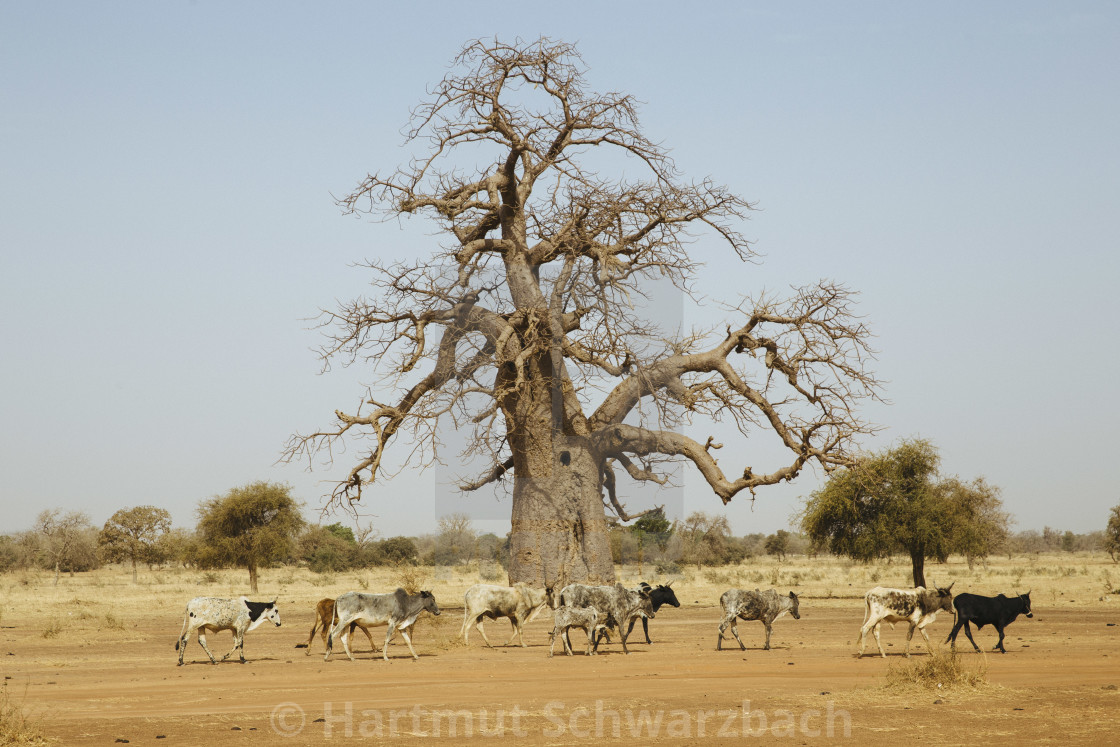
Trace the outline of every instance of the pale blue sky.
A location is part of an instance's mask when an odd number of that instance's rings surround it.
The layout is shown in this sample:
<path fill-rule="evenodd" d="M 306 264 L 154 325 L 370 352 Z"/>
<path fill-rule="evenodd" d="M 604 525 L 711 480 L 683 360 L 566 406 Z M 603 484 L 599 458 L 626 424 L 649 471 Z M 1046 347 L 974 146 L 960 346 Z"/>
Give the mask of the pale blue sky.
<path fill-rule="evenodd" d="M 469 37 L 552 37 L 579 43 L 593 87 L 635 93 L 647 133 L 668 145 L 685 173 L 726 183 L 761 208 L 745 227 L 766 263 L 732 270 L 712 239 L 695 248 L 712 263 L 701 287 L 715 299 L 831 278 L 861 291 L 891 403 L 867 411 L 885 429 L 869 449 L 920 434 L 940 447 L 946 472 L 993 481 L 1022 528 L 1098 529 L 1120 497 L 1113 466 L 1120 451 L 1118 364 L 1120 266 L 1114 217 L 1120 197 L 1120 9 L 1113 3 L 767 3 L 710 3 L 681 14 L 679 2 L 527 4 L 512 12 L 465 4 L 279 3 L 47 3 L 6 1 L 0 13 L 0 531 L 24 530 L 43 507 L 82 508 L 100 524 L 117 508 L 144 503 L 166 506 L 180 525 L 192 525 L 197 501 L 255 479 L 288 481 L 313 510 L 334 473 L 274 464 L 289 433 L 325 425 L 361 395 L 359 371 L 319 376 L 307 317 L 364 291 L 366 277 L 352 262 L 428 251 L 431 228 L 416 221 L 381 226 L 341 216 L 333 201 L 368 173 L 407 160 L 399 129 Z M 686 472 L 681 510 L 726 511 L 737 533 L 780 529 L 819 480 L 814 474 L 724 509 L 694 472 Z M 434 475 L 408 474 L 381 488 L 367 508 L 382 535 L 425 532 L 434 527 Z M 723 460 L 752 448 L 727 437 Z"/>

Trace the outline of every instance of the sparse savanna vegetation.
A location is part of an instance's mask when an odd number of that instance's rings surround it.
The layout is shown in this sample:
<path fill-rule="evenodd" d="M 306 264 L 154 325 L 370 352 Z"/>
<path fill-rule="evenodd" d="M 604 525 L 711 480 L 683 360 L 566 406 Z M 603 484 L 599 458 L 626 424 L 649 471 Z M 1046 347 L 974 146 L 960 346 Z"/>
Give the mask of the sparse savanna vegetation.
<path fill-rule="evenodd" d="M 932 655 L 890 663 L 885 676 L 886 686 L 891 688 L 904 687 L 918 687 L 936 691 L 946 691 L 956 688 L 978 688 L 988 683 L 986 660 L 980 659 L 978 664 L 974 657 L 969 657 L 967 662 L 959 653 L 937 650 Z"/>
<path fill-rule="evenodd" d="M 23 702 L 15 697 L 5 686 L 0 692 L 0 744 L 7 745 L 40 745 L 51 744 L 55 740 L 49 740 L 44 736 L 37 720 L 34 716 L 30 715 Z"/>

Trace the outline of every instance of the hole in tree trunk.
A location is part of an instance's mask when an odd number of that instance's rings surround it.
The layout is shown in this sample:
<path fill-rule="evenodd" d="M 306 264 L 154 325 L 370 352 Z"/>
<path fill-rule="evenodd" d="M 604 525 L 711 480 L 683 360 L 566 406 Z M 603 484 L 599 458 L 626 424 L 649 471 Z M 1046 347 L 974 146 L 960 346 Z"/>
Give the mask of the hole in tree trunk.
<path fill-rule="evenodd" d="M 563 466 L 569 466 L 571 459 L 570 454 L 567 450 L 560 453 L 560 460 Z"/>

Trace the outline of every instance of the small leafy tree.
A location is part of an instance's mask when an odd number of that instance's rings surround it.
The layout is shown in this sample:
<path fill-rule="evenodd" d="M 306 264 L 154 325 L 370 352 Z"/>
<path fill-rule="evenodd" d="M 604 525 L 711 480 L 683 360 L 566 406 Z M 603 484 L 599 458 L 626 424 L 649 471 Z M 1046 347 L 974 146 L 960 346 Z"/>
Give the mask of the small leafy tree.
<path fill-rule="evenodd" d="M 308 563 L 309 569 L 316 573 L 335 572 L 346 570 L 356 565 L 358 545 L 351 530 L 338 524 L 321 527 L 311 527 L 300 536 L 298 543 L 299 557 Z"/>
<path fill-rule="evenodd" d="M 98 537 L 98 543 L 101 555 L 111 562 L 120 562 L 127 560 L 131 562 L 133 583 L 137 580 L 137 562 L 154 563 L 164 554 L 159 539 L 171 529 L 171 516 L 167 510 L 147 505 L 118 510 L 105 524 Z"/>
<path fill-rule="evenodd" d="M 980 557 L 995 549 L 994 541 L 1007 535 L 1008 514 L 1002 512 L 997 490 L 980 479 L 966 484 L 955 478 L 940 481 L 937 475 L 940 459 L 936 448 L 927 440 L 903 440 L 896 448 L 869 456 L 850 468 L 835 471 L 823 487 L 809 496 L 801 518 L 801 527 L 817 546 L 861 561 L 903 552 L 910 556 L 915 586 L 926 586 L 924 567 L 927 557 L 944 562 L 952 551 Z"/>
<path fill-rule="evenodd" d="M 1120 551 L 1120 503 L 1112 508 L 1105 532 L 1103 544 L 1105 550 L 1109 552 L 1114 562 L 1117 562 Z"/>
<path fill-rule="evenodd" d="M 249 573 L 251 592 L 258 592 L 258 566 L 281 560 L 293 554 L 296 537 L 305 524 L 300 512 L 299 505 L 291 495 L 291 486 L 260 481 L 241 487 L 234 488 L 224 495 L 205 500 L 200 505 L 198 530 L 202 538 L 204 559 L 209 563 L 234 564 L 246 567 Z"/>
<path fill-rule="evenodd" d="M 39 536 L 41 542 L 40 549 L 55 572 L 54 585 L 58 585 L 61 569 L 65 566 L 73 576 L 75 568 L 80 565 L 84 567 L 88 565 L 88 559 L 83 560 L 82 556 L 88 555 L 88 530 L 93 529 L 89 515 L 83 512 L 73 511 L 64 513 L 59 509 L 43 510 L 37 518 L 32 531 Z"/>
<path fill-rule="evenodd" d="M 384 539 L 376 544 L 377 554 L 382 563 L 390 565 L 415 565 L 418 560 L 418 550 L 414 541 L 410 538 L 401 536 Z"/>
<path fill-rule="evenodd" d="M 441 517 L 438 521 L 439 531 L 430 558 L 432 565 L 452 565 L 471 560 L 475 554 L 477 538 L 477 534 L 468 515 L 460 513 L 454 513 Z"/>
<path fill-rule="evenodd" d="M 728 561 L 731 532 L 727 516 L 711 516 L 703 512 L 693 512 L 674 529 L 682 539 L 682 561 L 695 564 L 699 568 L 703 565 L 718 565 Z"/>
<path fill-rule="evenodd" d="M 765 541 L 765 549 L 768 555 L 777 555 L 780 560 L 784 560 L 789 548 L 790 534 L 787 530 L 778 530 L 777 532 L 768 536 Z"/>

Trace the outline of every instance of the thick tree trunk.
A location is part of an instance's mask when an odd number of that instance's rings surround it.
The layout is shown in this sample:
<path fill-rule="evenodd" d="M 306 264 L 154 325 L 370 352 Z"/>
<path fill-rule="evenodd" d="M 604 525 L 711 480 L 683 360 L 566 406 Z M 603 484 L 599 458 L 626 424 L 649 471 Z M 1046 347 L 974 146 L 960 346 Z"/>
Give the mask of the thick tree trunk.
<path fill-rule="evenodd" d="M 514 479 L 509 579 L 511 583 L 524 582 L 537 587 L 557 587 L 573 582 L 596 584 L 612 584 L 615 578 L 601 493 L 599 462 L 583 438 L 558 436 L 552 442 L 552 459 L 548 462 L 541 458 L 523 460 L 524 468 L 535 475 L 516 474 Z"/>
<path fill-rule="evenodd" d="M 924 572 L 924 565 L 925 557 L 923 552 L 911 552 L 911 556 L 913 571 L 913 577 L 915 586 L 926 587 L 926 582 Z"/>
<path fill-rule="evenodd" d="M 258 571 L 257 567 L 254 563 L 250 563 L 248 566 L 250 581 L 250 589 L 251 593 L 256 594 L 258 591 Z"/>
<path fill-rule="evenodd" d="M 132 579 L 133 583 L 137 583 L 137 562 L 135 557 L 132 557 Z"/>

